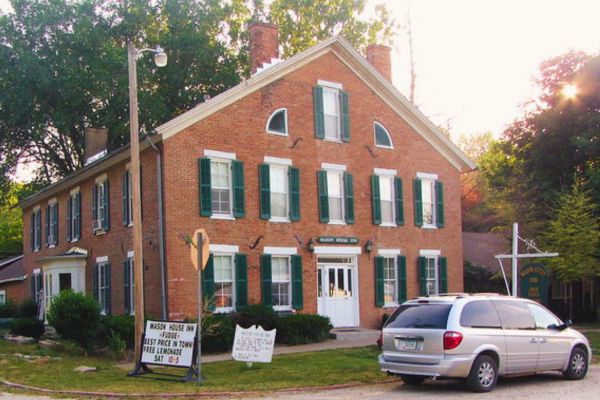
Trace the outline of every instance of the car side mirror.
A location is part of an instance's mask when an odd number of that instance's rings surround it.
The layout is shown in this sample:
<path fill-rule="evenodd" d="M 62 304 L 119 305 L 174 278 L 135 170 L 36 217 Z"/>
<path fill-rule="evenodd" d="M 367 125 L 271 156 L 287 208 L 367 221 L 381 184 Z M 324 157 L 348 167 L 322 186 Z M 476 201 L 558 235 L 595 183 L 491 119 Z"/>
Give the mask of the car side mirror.
<path fill-rule="evenodd" d="M 570 327 L 573 324 L 571 320 L 569 319 L 568 319 L 564 322 L 563 326 L 564 324 L 565 329 Z"/>
<path fill-rule="evenodd" d="M 552 330 L 559 330 L 559 326 L 558 325 L 553 323 L 553 324 L 548 325 L 547 328 L 547 329 Z"/>
<path fill-rule="evenodd" d="M 560 324 L 561 325 L 552 324 L 548 326 L 548 329 L 555 329 L 561 331 L 566 329 L 573 325 L 571 320 L 567 320 Z"/>

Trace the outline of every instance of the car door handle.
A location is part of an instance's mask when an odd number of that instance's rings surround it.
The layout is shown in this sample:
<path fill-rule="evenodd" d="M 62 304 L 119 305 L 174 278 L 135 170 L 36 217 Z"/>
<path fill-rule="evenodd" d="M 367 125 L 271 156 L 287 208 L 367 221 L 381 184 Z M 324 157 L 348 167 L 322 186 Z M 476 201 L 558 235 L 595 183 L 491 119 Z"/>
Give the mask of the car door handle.
<path fill-rule="evenodd" d="M 543 338 L 538 342 L 543 343 L 547 343 L 547 340 L 544 338 Z"/>
<path fill-rule="evenodd" d="M 539 341 L 535 338 L 532 338 L 528 341 L 531 343 L 536 343 Z"/>

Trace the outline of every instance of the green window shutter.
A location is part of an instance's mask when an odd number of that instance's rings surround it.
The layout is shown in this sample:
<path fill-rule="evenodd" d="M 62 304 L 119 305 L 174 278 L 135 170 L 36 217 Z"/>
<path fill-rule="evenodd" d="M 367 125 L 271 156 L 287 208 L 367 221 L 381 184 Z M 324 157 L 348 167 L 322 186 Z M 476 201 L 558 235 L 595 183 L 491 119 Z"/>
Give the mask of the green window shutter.
<path fill-rule="evenodd" d="M 36 275 L 30 275 L 30 289 L 31 299 L 37 303 L 36 290 Z"/>
<path fill-rule="evenodd" d="M 404 225 L 404 218 L 403 195 L 403 190 L 402 179 L 396 176 L 394 180 L 395 190 L 395 204 L 396 212 L 395 214 L 396 224 L 400 226 Z"/>
<path fill-rule="evenodd" d="M 109 182 L 107 179 L 104 184 L 104 216 L 103 214 L 104 220 L 103 229 L 107 232 L 110 228 L 110 200 L 109 196 L 110 192 L 109 187 Z"/>
<path fill-rule="evenodd" d="M 406 257 L 402 255 L 397 257 L 397 273 L 398 293 L 398 297 L 397 299 L 399 305 L 407 300 L 407 288 L 406 265 Z"/>
<path fill-rule="evenodd" d="M 435 184 L 436 204 L 436 223 L 437 227 L 444 227 L 445 218 L 444 217 L 444 212 L 443 189 L 443 183 L 437 180 Z"/>
<path fill-rule="evenodd" d="M 231 165 L 232 170 L 233 198 L 233 209 L 235 218 L 240 218 L 244 217 L 245 213 L 244 184 L 244 179 L 243 162 L 238 160 L 232 160 Z"/>
<path fill-rule="evenodd" d="M 49 238 L 51 230 L 51 226 L 50 211 L 51 207 L 49 204 L 46 208 L 46 212 L 45 219 L 46 222 L 45 227 L 45 232 L 46 246 L 50 246 Z"/>
<path fill-rule="evenodd" d="M 259 167 L 260 209 L 260 218 L 267 220 L 271 218 L 271 210 L 270 187 L 270 166 L 267 164 L 260 164 Z"/>
<path fill-rule="evenodd" d="M 55 203 L 53 207 L 54 209 L 53 218 L 53 222 L 54 244 L 57 245 L 59 244 L 59 230 L 58 226 L 59 214 L 59 208 L 58 203 Z"/>
<path fill-rule="evenodd" d="M 76 220 L 75 227 L 74 238 L 77 239 L 81 238 L 81 230 L 82 224 L 81 211 L 82 205 L 81 192 L 78 192 L 76 196 L 77 197 L 76 206 L 76 214 L 75 212 Z"/>
<path fill-rule="evenodd" d="M 93 268 L 92 286 L 93 290 L 93 297 L 98 303 L 99 299 L 99 282 L 98 278 L 99 272 L 99 265 L 95 264 Z"/>
<path fill-rule="evenodd" d="M 416 179 L 413 181 L 414 201 L 414 222 L 415 226 L 421 227 L 423 224 L 423 215 L 422 192 L 422 183 L 420 179 Z"/>
<path fill-rule="evenodd" d="M 70 196 L 68 197 L 67 210 L 67 241 L 71 241 L 73 236 L 72 227 L 73 212 L 72 201 L 72 197 Z"/>
<path fill-rule="evenodd" d="M 126 170 L 123 175 L 122 186 L 122 221 L 123 225 L 128 225 L 129 221 L 129 206 L 128 208 L 129 200 L 129 171 Z"/>
<path fill-rule="evenodd" d="M 210 311 L 214 311 L 215 307 L 215 304 L 213 300 L 214 294 L 214 270 L 213 255 L 211 254 L 207 262 L 206 266 L 202 272 L 202 300 Z"/>
<path fill-rule="evenodd" d="M 263 254 L 261 257 L 261 277 L 262 299 L 262 304 L 268 306 L 272 306 L 272 270 L 271 255 L 267 254 Z"/>
<path fill-rule="evenodd" d="M 291 255 L 291 274 L 292 296 L 292 309 L 298 310 L 303 308 L 303 282 L 302 257 L 298 255 Z"/>
<path fill-rule="evenodd" d="M 427 294 L 427 289 L 426 280 L 427 274 L 426 270 L 427 266 L 427 259 L 424 257 L 418 257 L 417 264 L 418 262 L 419 280 L 419 292 L 420 296 L 426 296 Z"/>
<path fill-rule="evenodd" d="M 440 257 L 438 260 L 439 266 L 438 264 L 439 272 L 439 292 L 442 293 L 447 293 L 448 291 L 447 276 L 447 258 L 445 257 Z"/>
<path fill-rule="evenodd" d="M 375 273 L 375 307 L 383 307 L 385 302 L 384 299 L 384 257 L 377 256 L 374 257 Z"/>
<path fill-rule="evenodd" d="M 340 91 L 339 93 L 341 116 L 341 138 L 343 142 L 350 142 L 350 129 L 349 112 L 349 108 L 348 95 L 345 91 Z"/>
<path fill-rule="evenodd" d="M 36 215 L 33 211 L 31 214 L 30 223 L 30 247 L 31 251 L 35 251 L 35 243 L 34 245 L 35 239 L 35 221 Z"/>
<path fill-rule="evenodd" d="M 314 115 L 315 133 L 315 137 L 319 139 L 324 139 L 325 136 L 324 131 L 324 121 L 323 98 L 323 91 L 322 87 L 317 86 L 313 88 L 313 95 Z"/>
<path fill-rule="evenodd" d="M 97 215 L 98 195 L 98 186 L 95 184 L 92 189 L 92 221 L 97 220 Z M 94 230 L 93 225 L 92 223 L 92 228 L 94 232 Z"/>
<path fill-rule="evenodd" d="M 288 170 L 289 178 L 290 204 L 290 215 L 289 217 L 291 221 L 300 221 L 300 184 L 299 169 L 294 167 L 290 166 Z"/>
<path fill-rule="evenodd" d="M 131 301 L 130 288 L 131 290 L 130 281 L 130 261 L 128 260 L 123 263 L 124 279 L 124 312 L 126 315 L 131 313 Z"/>
<path fill-rule="evenodd" d="M 210 159 L 205 157 L 206 158 L 199 158 L 198 161 L 199 188 L 199 192 L 200 216 L 210 217 L 212 215 L 211 196 L 211 166 Z"/>
<path fill-rule="evenodd" d="M 380 188 L 379 180 L 379 176 L 373 174 L 371 178 L 372 200 L 373 224 L 379 225 L 382 223 L 381 214 Z"/>
<path fill-rule="evenodd" d="M 39 244 L 38 248 L 41 248 L 42 238 L 42 227 L 41 229 L 42 224 L 41 209 L 37 214 L 36 234 L 37 239 L 37 243 Z"/>
<path fill-rule="evenodd" d="M 236 283 L 235 291 L 236 301 L 236 309 L 238 310 L 242 307 L 247 306 L 248 302 L 248 288 L 247 265 L 247 255 L 245 254 L 237 253 L 235 256 L 235 268 L 236 273 L 235 277 Z"/>
<path fill-rule="evenodd" d="M 353 178 L 351 174 L 345 172 L 343 178 L 344 178 L 345 202 L 345 211 L 346 213 L 345 218 L 347 224 L 354 224 L 355 220 L 354 205 L 353 182 Z"/>
<path fill-rule="evenodd" d="M 327 183 L 327 171 L 318 171 L 317 174 L 319 202 L 319 214 L 320 222 L 324 223 L 328 223 L 329 221 L 328 192 Z"/>
<path fill-rule="evenodd" d="M 111 291 L 112 286 L 111 281 L 111 265 L 109 262 L 105 267 L 104 272 L 105 270 L 105 278 L 107 283 L 106 292 L 106 299 L 107 303 L 106 308 L 106 313 L 107 315 L 111 315 L 112 311 L 111 303 L 112 289 Z"/>

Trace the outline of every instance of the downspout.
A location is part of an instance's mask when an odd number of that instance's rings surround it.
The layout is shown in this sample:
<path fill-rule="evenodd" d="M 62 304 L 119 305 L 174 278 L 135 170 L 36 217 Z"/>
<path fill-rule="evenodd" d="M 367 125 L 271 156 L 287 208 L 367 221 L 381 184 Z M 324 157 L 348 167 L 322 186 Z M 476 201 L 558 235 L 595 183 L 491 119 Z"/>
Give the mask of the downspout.
<path fill-rule="evenodd" d="M 160 293 L 161 299 L 161 320 L 167 320 L 167 306 L 166 283 L 166 273 L 164 251 L 164 235 L 163 194 L 162 165 L 161 153 L 157 146 L 152 141 L 150 137 L 146 136 L 146 142 L 152 149 L 156 151 L 156 158 L 158 197 L 158 219 L 159 241 L 160 274 L 160 281 L 161 289 Z"/>

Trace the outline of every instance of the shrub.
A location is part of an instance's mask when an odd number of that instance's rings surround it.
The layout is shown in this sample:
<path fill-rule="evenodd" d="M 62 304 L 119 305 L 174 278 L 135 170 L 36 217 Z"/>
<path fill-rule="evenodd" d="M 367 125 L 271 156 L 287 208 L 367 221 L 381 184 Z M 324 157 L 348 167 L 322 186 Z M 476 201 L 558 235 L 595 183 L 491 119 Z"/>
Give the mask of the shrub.
<path fill-rule="evenodd" d="M 17 311 L 17 308 L 14 302 L 10 300 L 7 300 L 4 304 L 0 304 L 0 318 L 11 318 L 15 316 Z"/>
<path fill-rule="evenodd" d="M 24 336 L 31 337 L 38 339 L 44 334 L 44 325 L 43 321 L 38 320 L 34 318 L 16 318 L 10 322 L 10 329 L 13 334 L 18 335 Z"/>
<path fill-rule="evenodd" d="M 110 316 L 102 317 L 103 333 L 108 339 L 110 344 L 111 337 L 115 335 L 124 341 L 125 347 L 130 350 L 134 349 L 135 337 L 135 321 L 133 316 L 125 315 L 118 315 L 114 316 Z"/>
<path fill-rule="evenodd" d="M 265 330 L 270 330 L 274 329 L 277 323 L 278 317 L 272 307 L 259 304 L 254 305 L 249 305 L 243 308 L 237 314 L 231 315 L 234 323 L 239 325 L 243 328 L 248 328 L 254 325 L 259 325 Z"/>
<path fill-rule="evenodd" d="M 111 350 L 116 357 L 120 357 L 124 354 L 123 353 L 126 348 L 126 343 L 121 337 L 118 333 L 111 331 L 111 333 L 108 339 L 108 343 Z"/>
<path fill-rule="evenodd" d="M 232 346 L 235 333 L 235 323 L 226 315 L 213 314 L 211 315 L 207 315 L 202 318 L 202 334 L 201 338 L 202 354 L 222 353 L 228 351 Z"/>
<path fill-rule="evenodd" d="M 317 315 L 309 314 L 294 314 L 282 317 L 277 321 L 277 329 L 276 342 L 291 345 L 320 342 L 329 338 L 329 332 L 333 327 L 330 322 L 329 318 Z"/>
<path fill-rule="evenodd" d="M 38 307 L 36 303 L 33 299 L 27 299 L 19 304 L 17 312 L 17 317 L 30 318 L 37 318 L 38 314 Z"/>
<path fill-rule="evenodd" d="M 48 323 L 56 329 L 58 334 L 64 338 L 73 340 L 79 344 L 87 351 L 93 351 L 95 343 L 98 337 L 98 331 L 100 327 L 100 309 L 99 305 L 95 300 L 80 293 L 76 293 L 70 290 L 66 290 L 61 292 L 53 301 L 47 313 Z"/>

